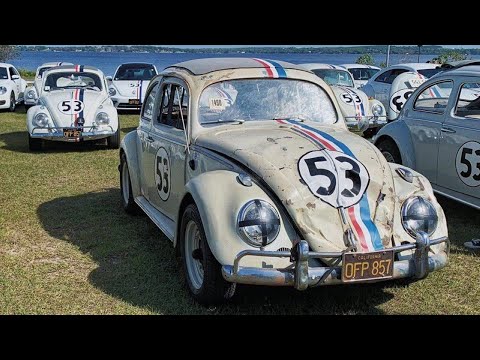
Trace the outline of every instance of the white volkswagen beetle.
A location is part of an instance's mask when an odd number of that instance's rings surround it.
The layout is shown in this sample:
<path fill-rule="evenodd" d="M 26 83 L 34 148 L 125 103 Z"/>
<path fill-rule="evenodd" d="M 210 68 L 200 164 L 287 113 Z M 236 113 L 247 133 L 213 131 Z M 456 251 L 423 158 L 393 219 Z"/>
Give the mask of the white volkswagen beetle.
<path fill-rule="evenodd" d="M 147 88 L 151 79 L 158 73 L 156 68 L 153 64 L 145 63 L 124 63 L 118 67 L 113 78 L 109 76 L 107 79 L 109 82 L 109 92 L 115 106 L 118 110 L 139 110 L 143 102 L 145 95 L 145 91 Z"/>
<path fill-rule="evenodd" d="M 43 73 L 47 70 L 53 67 L 64 65 L 75 65 L 68 62 L 48 62 L 41 65 L 37 68 L 34 83 L 26 88 L 25 93 L 25 99 L 24 104 L 27 111 L 30 106 L 36 105 L 38 100 L 41 86 Z"/>
<path fill-rule="evenodd" d="M 15 109 L 16 105 L 24 101 L 24 95 L 27 84 L 25 80 L 22 78 L 17 70 L 13 65 L 5 63 L 0 63 L 0 109 L 8 109 L 13 112 Z"/>
<path fill-rule="evenodd" d="M 310 64 L 299 64 L 309 70 L 310 70 L 331 86 L 334 93 L 338 101 L 346 123 L 350 130 L 357 133 L 363 133 L 368 130 L 370 136 L 375 134 L 381 126 L 386 125 L 386 111 L 382 103 L 374 99 L 369 99 L 364 92 L 355 88 L 354 81 L 351 73 L 343 67 L 329 64 L 309 63 Z"/>
<path fill-rule="evenodd" d="M 360 64 L 342 64 L 339 66 L 342 66 L 348 70 L 352 75 L 355 83 L 355 87 L 358 88 L 366 84 L 371 77 L 381 70 L 381 68 L 376 66 Z"/>
<path fill-rule="evenodd" d="M 72 66 L 60 66 L 49 69 L 43 74 L 38 103 L 27 111 L 27 127 L 29 135 L 29 150 L 40 150 L 43 140 L 74 142 L 89 140 L 96 140 L 106 138 L 108 147 L 118 149 L 120 141 L 119 124 L 117 112 L 108 94 L 106 80 L 103 73 L 99 69 L 90 66 L 76 65 Z"/>
<path fill-rule="evenodd" d="M 388 163 L 378 149 L 368 141 L 349 132 L 332 88 L 311 72 L 297 65 L 278 61 L 242 58 L 206 58 L 179 63 L 169 67 L 151 81 L 140 115 L 139 126 L 122 139 L 120 154 L 120 193 L 124 209 L 131 213 L 141 209 L 168 237 L 181 255 L 189 291 L 196 300 L 204 304 L 220 301 L 233 295 L 236 283 L 276 286 L 291 286 L 300 290 L 323 285 L 360 283 L 400 278 L 425 278 L 429 272 L 445 267 L 448 259 L 448 236 L 445 216 L 425 177 L 403 166 Z"/>

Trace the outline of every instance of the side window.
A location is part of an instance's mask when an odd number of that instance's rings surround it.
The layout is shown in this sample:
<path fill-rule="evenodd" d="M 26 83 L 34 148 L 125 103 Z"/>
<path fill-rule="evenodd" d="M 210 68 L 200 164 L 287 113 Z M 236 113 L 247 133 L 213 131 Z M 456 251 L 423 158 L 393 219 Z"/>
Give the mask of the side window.
<path fill-rule="evenodd" d="M 435 112 L 438 113 L 444 113 L 446 107 L 453 88 L 453 81 L 446 81 L 438 83 L 429 86 L 420 93 L 417 97 L 415 101 L 414 108 L 415 110 Z"/>
<path fill-rule="evenodd" d="M 174 127 L 183 130 L 185 123 L 185 128 L 187 125 L 189 111 L 188 106 L 189 99 L 188 96 L 188 90 L 182 86 L 175 84 L 167 84 L 163 87 L 161 108 L 159 113 L 158 122 L 165 125 Z"/>
<path fill-rule="evenodd" d="M 143 120 L 150 121 L 152 120 L 155 101 L 157 95 L 158 89 L 158 82 L 157 82 L 152 85 L 150 92 L 147 95 L 143 105 L 142 114 L 141 116 Z"/>
<path fill-rule="evenodd" d="M 389 84 L 392 84 L 395 79 L 401 74 L 408 71 L 409 70 L 401 69 L 394 69 L 396 70 L 392 70 L 391 74 L 386 78 L 385 82 Z"/>
<path fill-rule="evenodd" d="M 379 75 L 375 80 L 377 82 L 386 83 L 387 80 L 390 76 L 394 70 L 389 70 Z"/>
<path fill-rule="evenodd" d="M 10 78 L 12 78 L 13 75 L 17 75 L 13 67 L 9 67 Z"/>
<path fill-rule="evenodd" d="M 462 84 L 459 94 L 455 110 L 455 115 L 461 117 L 476 119 L 480 119 L 480 83 L 474 82 L 469 83 Z"/>

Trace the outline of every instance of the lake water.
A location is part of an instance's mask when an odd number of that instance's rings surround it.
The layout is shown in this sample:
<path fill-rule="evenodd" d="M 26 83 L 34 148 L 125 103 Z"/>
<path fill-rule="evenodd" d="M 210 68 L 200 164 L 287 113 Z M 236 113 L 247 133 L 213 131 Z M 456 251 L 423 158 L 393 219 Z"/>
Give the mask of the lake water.
<path fill-rule="evenodd" d="M 58 62 L 63 61 L 77 64 L 94 66 L 100 69 L 107 75 L 112 75 L 119 64 L 126 62 L 146 62 L 155 64 L 159 71 L 172 64 L 197 58 L 216 57 L 254 57 L 285 61 L 297 64 L 310 62 L 336 64 L 350 63 L 354 63 L 360 54 L 307 54 L 299 53 L 277 54 L 278 53 L 264 54 L 247 53 L 245 54 L 212 54 L 190 53 L 164 53 L 160 54 L 148 53 L 98 52 L 57 52 L 51 51 L 39 52 L 25 51 L 20 53 L 19 57 L 10 61 L 15 66 L 20 69 L 35 70 L 40 65 L 47 62 Z M 398 55 L 394 54 L 390 56 L 390 64 L 394 64 L 404 62 L 417 62 L 417 55 Z M 386 55 L 375 55 L 374 58 L 377 65 L 385 61 Z M 436 55 L 420 55 L 421 63 L 431 59 Z"/>

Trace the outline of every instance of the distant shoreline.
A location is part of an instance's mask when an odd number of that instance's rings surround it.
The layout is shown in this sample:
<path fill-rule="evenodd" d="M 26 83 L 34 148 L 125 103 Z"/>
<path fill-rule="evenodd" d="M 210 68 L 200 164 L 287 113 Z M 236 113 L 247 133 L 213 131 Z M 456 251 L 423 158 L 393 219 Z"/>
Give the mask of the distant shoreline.
<path fill-rule="evenodd" d="M 23 51 L 44 52 L 48 51 L 57 52 L 79 52 L 142 53 L 190 53 L 213 54 L 228 54 L 269 53 L 273 54 L 290 53 L 336 54 L 386 54 L 387 49 L 387 45 L 361 46 L 321 47 L 249 47 L 227 48 L 190 48 L 162 47 L 150 45 L 131 45 L 133 46 L 121 45 L 85 46 L 29 46 L 22 45 L 17 46 L 18 50 Z M 480 55 L 480 49 L 448 49 L 438 46 L 429 45 L 427 46 L 421 46 L 420 50 L 422 55 L 437 55 L 454 50 L 470 55 Z M 418 53 L 418 46 L 391 46 L 390 53 L 393 54 L 412 55 Z"/>

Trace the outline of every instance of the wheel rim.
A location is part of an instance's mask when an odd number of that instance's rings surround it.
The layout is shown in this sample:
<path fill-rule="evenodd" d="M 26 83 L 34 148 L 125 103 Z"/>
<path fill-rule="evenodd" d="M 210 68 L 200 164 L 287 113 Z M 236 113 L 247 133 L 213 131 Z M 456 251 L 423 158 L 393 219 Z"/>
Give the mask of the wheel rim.
<path fill-rule="evenodd" d="M 15 100 L 13 95 L 11 95 L 10 100 L 10 110 L 13 111 L 14 111 L 15 107 Z"/>
<path fill-rule="evenodd" d="M 125 203 L 128 205 L 130 193 L 129 195 L 130 186 L 130 182 L 128 170 L 128 166 L 126 162 L 124 162 L 122 168 L 122 192 Z"/>
<path fill-rule="evenodd" d="M 396 163 L 395 158 L 390 152 L 386 151 L 382 151 L 382 155 L 383 154 L 387 161 L 388 162 L 392 163 Z"/>
<path fill-rule="evenodd" d="M 201 249 L 200 244 L 200 233 L 197 224 L 192 220 L 188 222 L 185 231 L 185 253 L 188 276 L 192 285 L 196 290 L 200 289 L 203 283 L 204 279 L 204 270 L 202 261 L 198 260 L 193 257 L 193 250 Z M 203 261 L 203 255 L 202 258 Z"/>

